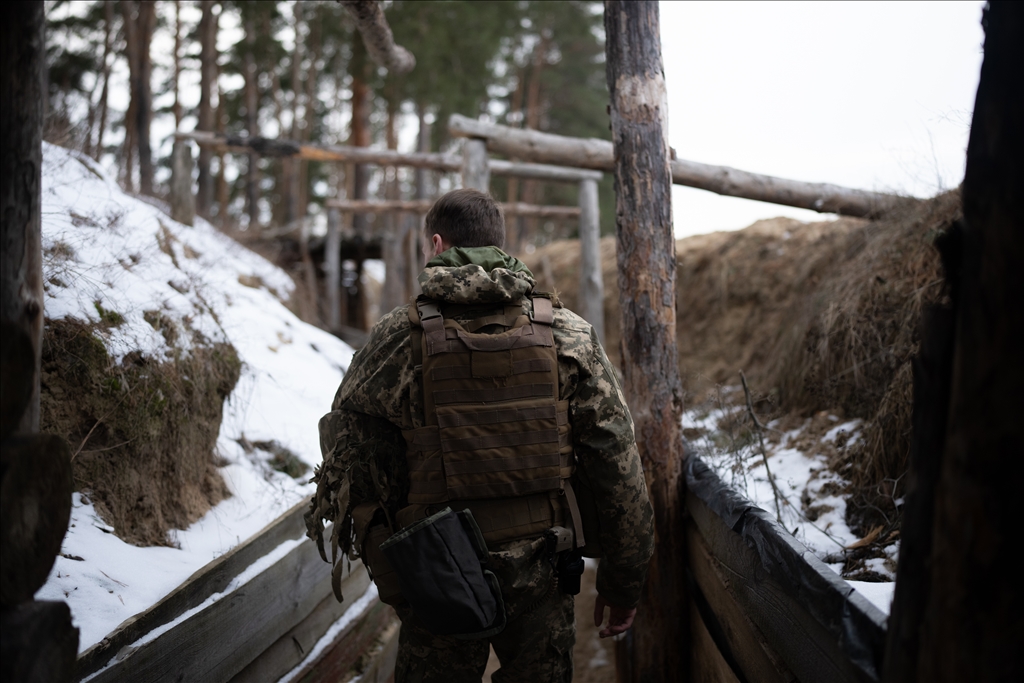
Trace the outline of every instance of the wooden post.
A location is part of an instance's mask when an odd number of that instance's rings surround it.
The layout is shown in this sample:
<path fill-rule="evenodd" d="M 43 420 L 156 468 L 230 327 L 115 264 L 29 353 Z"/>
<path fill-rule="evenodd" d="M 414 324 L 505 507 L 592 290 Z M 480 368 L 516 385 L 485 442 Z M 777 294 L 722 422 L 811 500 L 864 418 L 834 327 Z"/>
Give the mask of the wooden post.
<path fill-rule="evenodd" d="M 915 563 L 930 575 L 927 602 L 917 626 L 916 670 L 889 681 L 1024 681 L 1024 590 L 1015 567 L 1020 538 L 1018 517 L 1019 483 L 1024 477 L 1024 439 L 1020 427 L 1021 388 L 1024 383 L 1024 360 L 1019 347 L 1024 334 L 1024 275 L 1020 269 L 1024 258 L 1024 173 L 1019 162 L 1024 153 L 1024 87 L 1018 66 L 1024 61 L 1024 7 L 1017 3 L 996 1 L 984 10 L 982 23 L 985 29 L 984 57 L 972 121 L 962 193 L 965 218 L 950 250 L 951 281 L 956 317 L 949 401 L 941 453 L 929 454 L 941 460 L 934 498 L 931 553 L 924 562 Z M 901 548 L 896 608 L 905 583 L 919 581 L 921 577 L 908 574 Z"/>
<path fill-rule="evenodd" d="M 463 147 L 462 184 L 464 188 L 473 188 L 485 192 L 489 192 L 489 185 L 490 171 L 487 161 L 487 150 L 486 141 L 475 138 L 468 138 L 465 142 Z"/>
<path fill-rule="evenodd" d="M 596 180 L 589 179 L 579 182 L 579 205 L 580 209 L 579 234 L 581 257 L 579 308 L 580 315 L 592 324 L 600 340 L 604 342 L 604 293 L 600 252 L 600 235 L 598 189 Z"/>
<path fill-rule="evenodd" d="M 340 329 L 341 321 L 341 310 L 340 306 L 341 290 L 341 266 L 340 259 L 341 237 L 341 211 L 335 208 L 328 208 L 328 229 L 325 247 L 325 279 L 327 306 L 327 324 L 330 331 L 336 333 Z"/>
<path fill-rule="evenodd" d="M 42 2 L 20 3 L 4 24 L 2 45 L 3 69 L 0 77 L 0 143 L 4 152 L 0 158 L 0 240 L 0 293 L 0 320 L 11 323 L 24 331 L 32 345 L 35 373 L 28 407 L 20 417 L 18 429 L 25 432 L 39 431 L 39 373 L 43 318 L 43 298 L 41 252 L 41 134 L 43 117 L 45 48 L 43 35 L 44 11 Z"/>
<path fill-rule="evenodd" d="M 684 587 L 683 502 L 680 488 L 684 485 L 681 428 L 682 402 L 676 339 L 675 256 L 671 201 L 672 180 L 667 137 L 667 101 L 660 48 L 658 3 L 652 1 L 608 0 L 605 5 L 606 58 L 615 167 L 617 257 L 622 338 L 621 345 L 624 388 L 635 425 L 636 435 L 655 515 L 656 541 L 655 552 L 631 636 L 619 642 L 616 658 L 621 681 L 687 681 L 689 648 L 687 594 Z"/>
<path fill-rule="evenodd" d="M 172 148 L 170 194 L 171 216 L 174 220 L 189 226 L 193 226 L 196 210 L 196 204 L 195 197 L 192 192 L 192 173 L 193 163 L 190 144 L 183 140 L 176 140 Z"/>

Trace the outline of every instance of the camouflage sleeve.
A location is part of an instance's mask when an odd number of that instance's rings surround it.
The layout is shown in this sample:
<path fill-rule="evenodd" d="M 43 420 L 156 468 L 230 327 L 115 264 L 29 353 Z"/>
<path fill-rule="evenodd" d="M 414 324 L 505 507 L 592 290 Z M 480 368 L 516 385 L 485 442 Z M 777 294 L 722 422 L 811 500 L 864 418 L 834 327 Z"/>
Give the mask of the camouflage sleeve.
<path fill-rule="evenodd" d="M 405 493 L 401 488 L 407 481 L 404 441 L 401 436 L 402 392 L 408 390 L 408 376 L 412 370 L 408 350 L 408 321 L 403 307 L 387 315 L 376 325 L 367 344 L 355 356 L 336 394 L 331 410 L 318 422 L 323 463 L 315 469 L 313 481 L 318 486 L 306 516 L 307 535 L 316 542 L 324 555 L 323 522 L 335 522 L 332 544 L 346 554 L 350 549 L 351 537 L 347 515 L 354 506 L 379 499 L 394 513 Z"/>
<path fill-rule="evenodd" d="M 557 314 L 554 330 L 559 351 L 563 398 L 569 398 L 575 452 L 581 477 L 585 477 L 594 494 L 600 526 L 601 559 L 598 570 L 597 590 L 609 603 L 622 607 L 635 607 L 639 602 L 653 548 L 653 513 L 634 436 L 633 423 L 613 368 L 591 326 L 577 316 L 563 309 Z"/>

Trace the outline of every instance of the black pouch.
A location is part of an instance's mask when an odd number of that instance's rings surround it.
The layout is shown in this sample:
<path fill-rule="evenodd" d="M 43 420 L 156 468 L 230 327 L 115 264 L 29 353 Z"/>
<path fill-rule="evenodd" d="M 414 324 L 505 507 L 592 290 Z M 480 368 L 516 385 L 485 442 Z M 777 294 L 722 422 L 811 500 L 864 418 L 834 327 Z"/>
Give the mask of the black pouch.
<path fill-rule="evenodd" d="M 397 532 L 380 545 L 380 549 L 388 559 L 398 576 L 402 595 L 412 608 L 415 618 L 431 633 L 467 639 L 486 638 L 501 632 L 505 625 L 505 612 L 497 577 L 482 565 L 487 559 L 486 545 L 471 512 L 467 510 L 455 512 L 447 508 Z"/>

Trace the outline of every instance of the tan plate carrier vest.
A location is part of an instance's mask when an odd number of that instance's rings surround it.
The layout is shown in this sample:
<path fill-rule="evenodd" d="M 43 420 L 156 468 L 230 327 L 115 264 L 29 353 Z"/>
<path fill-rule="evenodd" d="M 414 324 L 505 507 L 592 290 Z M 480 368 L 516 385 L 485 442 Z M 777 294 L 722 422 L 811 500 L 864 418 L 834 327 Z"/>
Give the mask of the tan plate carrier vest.
<path fill-rule="evenodd" d="M 574 527 L 577 547 L 585 544 L 577 503 L 569 479 L 575 467 L 567 401 L 560 401 L 557 358 L 552 331 L 553 311 L 550 299 L 532 296 L 533 314 L 524 316 L 521 304 L 494 307 L 491 313 L 463 325 L 443 317 L 438 302 L 421 298 L 409 308 L 414 364 L 421 365 L 425 427 L 402 431 L 406 441 L 410 486 L 407 506 L 399 512 L 397 522 L 404 527 L 448 505 L 456 510 L 470 508 L 488 545 L 538 536 L 554 526 Z M 479 310 L 487 305 L 446 305 L 444 310 Z M 494 335 L 477 331 L 498 324 L 505 330 Z"/>

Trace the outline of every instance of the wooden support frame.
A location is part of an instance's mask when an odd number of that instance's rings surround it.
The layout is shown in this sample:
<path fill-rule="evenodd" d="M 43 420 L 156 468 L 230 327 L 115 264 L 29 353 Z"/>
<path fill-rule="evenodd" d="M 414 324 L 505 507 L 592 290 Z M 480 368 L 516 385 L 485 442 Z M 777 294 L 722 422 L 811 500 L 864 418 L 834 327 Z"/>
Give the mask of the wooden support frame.
<path fill-rule="evenodd" d="M 730 196 L 807 209 L 820 212 L 860 217 L 874 216 L 910 198 L 843 187 L 831 184 L 798 181 L 681 159 L 670 159 L 672 183 Z M 490 150 L 507 155 L 540 163 L 557 164 L 608 171 L 614 168 L 613 144 L 609 141 L 592 138 L 575 138 L 481 122 L 454 113 L 449 120 L 449 132 L 454 136 L 486 139 Z"/>
<path fill-rule="evenodd" d="M 317 145 L 282 139 L 252 138 L 196 131 L 175 133 L 175 138 L 181 140 L 191 140 L 202 146 L 210 146 L 220 151 L 243 153 L 254 151 L 265 157 L 290 157 L 314 161 L 327 161 L 428 169 L 443 172 L 463 172 L 463 161 L 461 157 L 447 154 L 422 152 L 405 153 L 396 151 L 337 145 Z M 600 180 L 602 173 L 591 169 L 501 160 L 487 160 L 489 173 L 498 176 L 505 176 L 562 182 L 578 182 L 589 179 Z"/>
<path fill-rule="evenodd" d="M 434 200 L 382 200 L 378 201 L 362 200 L 329 200 L 325 203 L 328 208 L 339 210 L 344 213 L 408 213 L 425 214 L 433 204 Z M 500 203 L 501 208 L 506 216 L 525 216 L 542 218 L 569 219 L 579 218 L 582 212 L 580 207 L 544 205 L 537 205 L 521 203 Z"/>

